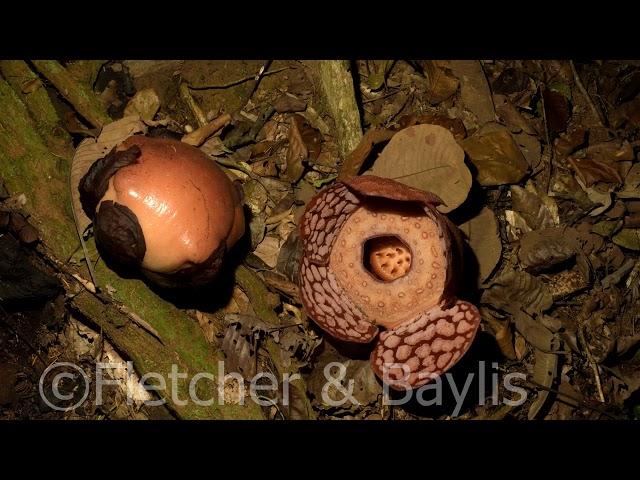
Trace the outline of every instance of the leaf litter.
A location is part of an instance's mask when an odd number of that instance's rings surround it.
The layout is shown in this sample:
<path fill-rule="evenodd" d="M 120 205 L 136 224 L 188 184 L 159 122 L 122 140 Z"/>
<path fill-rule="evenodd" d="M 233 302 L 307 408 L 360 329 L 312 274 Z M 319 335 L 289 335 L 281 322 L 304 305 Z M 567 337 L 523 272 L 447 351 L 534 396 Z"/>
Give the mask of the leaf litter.
<path fill-rule="evenodd" d="M 192 310 L 195 319 L 207 332 L 206 336 L 244 376 L 273 370 L 273 352 L 264 346 L 274 341 L 284 362 L 306 379 L 307 391 L 317 418 L 449 418 L 450 413 L 382 405 L 381 386 L 367 366 L 367 352 L 349 352 L 330 342 L 306 317 L 296 289 L 300 246 L 297 230 L 299 213 L 311 196 L 343 174 L 376 173 L 440 195 L 447 205 L 442 208 L 460 228 L 468 248 L 466 255 L 477 269 L 468 294 L 481 299 L 484 332 L 501 352 L 500 372 L 526 374 L 525 388 L 530 395 L 524 405 L 507 409 L 468 404 L 459 415 L 464 418 L 633 418 L 640 405 L 640 312 L 638 308 L 640 276 L 640 163 L 637 156 L 640 133 L 640 101 L 632 80 L 640 75 L 639 66 L 622 62 L 517 61 L 397 61 L 356 62 L 354 74 L 360 79 L 364 138 L 352 155 L 341 159 L 335 125 L 314 85 L 313 70 L 299 61 L 274 61 L 271 70 L 284 69 L 262 79 L 254 90 L 242 82 L 227 88 L 190 91 L 192 103 L 176 88 L 176 71 L 187 85 L 223 84 L 256 74 L 262 62 L 247 62 L 234 66 L 223 80 L 216 62 L 110 62 L 104 69 L 122 69 L 132 77 L 125 112 L 135 114 L 106 126 L 99 137 L 81 142 L 73 164 L 76 177 L 117 141 L 110 129 L 123 136 L 145 131 L 181 137 L 194 131 L 204 118 L 208 123 L 229 112 L 231 121 L 203 142 L 201 148 L 232 178 L 242 183 L 248 208 L 250 237 L 245 265 L 254 271 L 269 293 L 264 300 L 281 325 L 270 324 L 259 310 L 236 294 L 217 311 Z M 355 402 L 334 408 L 322 400 L 323 368 L 332 361 L 343 362 L 355 384 Z M 461 150 L 434 154 L 423 146 L 441 135 L 453 135 Z M 290 410 L 277 403 L 266 411 L 270 418 L 296 418 L 301 398 Z M 78 223 L 82 233 L 90 223 L 80 216 Z M 600 116 L 608 122 L 607 130 L 600 125 Z"/>

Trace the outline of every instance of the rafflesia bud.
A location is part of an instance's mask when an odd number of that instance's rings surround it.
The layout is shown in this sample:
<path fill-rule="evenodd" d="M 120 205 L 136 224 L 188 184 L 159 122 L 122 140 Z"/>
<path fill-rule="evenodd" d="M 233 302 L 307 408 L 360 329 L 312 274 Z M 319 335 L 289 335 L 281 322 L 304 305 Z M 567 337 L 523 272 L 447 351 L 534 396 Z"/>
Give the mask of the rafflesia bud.
<path fill-rule="evenodd" d="M 375 373 L 392 387 L 400 390 L 420 387 L 450 369 L 467 351 L 473 340 L 480 322 L 480 315 L 476 306 L 455 297 L 455 285 L 460 276 L 461 240 L 455 226 L 435 208 L 442 203 L 437 196 L 388 179 L 368 175 L 335 184 L 325 189 L 310 201 L 301 220 L 301 235 L 303 247 L 300 276 L 302 299 L 308 313 L 319 326 L 335 338 L 349 342 L 369 343 L 377 338 L 377 343 L 371 354 L 371 363 Z M 385 329 L 379 336 L 379 327 Z"/>
<path fill-rule="evenodd" d="M 80 198 L 84 211 L 94 223 L 94 231 L 97 245 L 107 256 L 121 264 L 141 269 L 146 276 L 156 283 L 169 287 L 202 285 L 213 279 L 219 271 L 225 254 L 244 233 L 245 225 L 240 191 L 210 158 L 199 149 L 175 140 L 132 136 L 112 150 L 108 155 L 94 163 L 79 184 Z"/>

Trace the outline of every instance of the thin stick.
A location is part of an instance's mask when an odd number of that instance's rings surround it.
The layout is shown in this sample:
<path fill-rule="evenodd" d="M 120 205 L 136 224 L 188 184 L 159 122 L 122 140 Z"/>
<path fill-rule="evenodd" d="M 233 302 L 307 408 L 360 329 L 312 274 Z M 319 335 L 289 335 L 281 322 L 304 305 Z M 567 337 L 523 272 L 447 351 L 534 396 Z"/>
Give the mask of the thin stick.
<path fill-rule="evenodd" d="M 586 355 L 589 363 L 593 371 L 596 385 L 598 393 L 598 398 L 601 403 L 605 403 L 605 399 L 603 390 L 598 366 L 590 350 L 590 348 L 586 340 L 584 333 L 584 326 L 580 326 L 578 330 L 578 334 L 580 342 L 582 343 L 585 349 Z"/>
<path fill-rule="evenodd" d="M 187 105 L 193 114 L 197 122 L 199 127 L 203 127 L 207 124 L 207 120 L 205 115 L 197 104 L 192 96 L 186 83 L 182 83 L 180 86 L 180 95 L 183 100 Z"/>
<path fill-rule="evenodd" d="M 602 114 L 596 106 L 588 92 L 584 86 L 575 67 L 574 63 L 571 59 L 569 61 L 573 74 L 576 85 L 586 100 L 598 120 L 600 126 L 604 128 L 605 124 Z"/>
<path fill-rule="evenodd" d="M 256 77 L 258 76 L 258 80 L 263 77 L 279 73 L 289 69 L 293 67 L 284 67 L 282 68 L 267 72 L 264 72 L 260 75 L 250 75 L 237 80 L 232 81 L 225 84 L 211 85 L 187 85 L 188 88 L 192 90 L 224 89 L 226 89 L 246 82 L 252 80 L 256 81 Z"/>

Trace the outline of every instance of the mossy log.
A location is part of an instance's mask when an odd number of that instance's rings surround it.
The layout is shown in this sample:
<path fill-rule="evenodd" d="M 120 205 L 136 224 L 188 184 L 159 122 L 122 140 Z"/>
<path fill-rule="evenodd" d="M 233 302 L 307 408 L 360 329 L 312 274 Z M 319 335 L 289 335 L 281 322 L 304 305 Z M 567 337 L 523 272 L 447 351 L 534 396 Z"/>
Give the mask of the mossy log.
<path fill-rule="evenodd" d="M 65 99 L 70 102 L 81 116 L 90 123 L 93 127 L 100 128 L 106 124 L 111 122 L 111 119 L 90 87 L 86 84 L 77 81 L 59 62 L 52 60 L 32 60 L 32 63 L 39 72 L 50 81 Z"/>
<path fill-rule="evenodd" d="M 179 372 L 189 373 L 188 379 L 177 380 L 177 397 L 171 399 L 170 390 L 158 393 L 166 398 L 168 407 L 182 418 L 234 418 L 263 419 L 261 408 L 249 399 L 242 405 L 226 404 L 199 405 L 190 400 L 184 406 L 175 400 L 189 399 L 189 382 L 192 374 L 205 372 L 217 379 L 218 362 L 224 356 L 207 343 L 199 326 L 181 310 L 158 296 L 141 280 L 120 278 L 100 261 L 96 271 L 100 285 L 109 285 L 115 289 L 112 297 L 153 327 L 163 339 L 162 344 L 152 335 L 136 325 L 112 304 L 103 302 L 95 295 L 85 292 L 73 297 L 72 305 L 80 313 L 101 327 L 106 337 L 118 349 L 131 359 L 140 374 L 155 372 L 165 379 L 167 387 L 171 387 L 171 365 L 176 364 Z M 14 194 L 24 193 L 28 199 L 25 209 L 30 216 L 30 222 L 40 230 L 42 241 L 41 248 L 63 262 L 80 246 L 73 220 L 68 184 L 70 162 L 52 154 L 39 134 L 26 106 L 7 82 L 0 78 L 0 175 L 10 192 Z M 211 381 L 200 380 L 196 386 L 201 399 L 218 398 Z"/>
<path fill-rule="evenodd" d="M 335 122 L 338 146 L 343 160 L 357 147 L 362 137 L 362 129 L 359 109 L 356 100 L 353 77 L 350 68 L 349 62 L 345 60 L 326 60 L 317 62 L 317 71 L 322 89 L 329 111 Z"/>

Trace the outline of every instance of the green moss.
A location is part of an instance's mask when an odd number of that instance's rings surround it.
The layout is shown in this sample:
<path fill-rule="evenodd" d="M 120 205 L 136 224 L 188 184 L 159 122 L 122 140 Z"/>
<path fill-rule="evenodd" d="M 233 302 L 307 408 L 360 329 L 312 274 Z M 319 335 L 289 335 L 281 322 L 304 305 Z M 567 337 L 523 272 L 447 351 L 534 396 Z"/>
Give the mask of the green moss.
<path fill-rule="evenodd" d="M 80 311 L 101 326 L 117 347 L 129 356 L 140 373 L 156 372 L 167 376 L 173 363 L 177 364 L 181 372 L 188 372 L 190 377 L 199 371 L 217 375 L 217 361 L 223 357 L 207 343 L 198 324 L 173 305 L 160 298 L 141 281 L 119 277 L 100 262 L 96 272 L 100 285 L 110 285 L 116 289 L 115 298 L 155 328 L 164 341 L 163 345 L 112 307 L 103 304 L 95 297 L 85 292 L 73 299 Z M 12 88 L 0 77 L 0 175 L 12 194 L 24 193 L 28 200 L 26 210 L 31 216 L 31 221 L 40 231 L 43 242 L 60 260 L 66 261 L 79 245 L 72 214 L 68 182 L 68 164 L 51 154 L 38 134 L 25 106 Z M 190 402 L 185 406 L 174 404 L 168 399 L 172 407 L 183 418 L 263 418 L 260 408 L 250 400 L 245 405 L 200 406 Z M 179 383 L 179 398 L 188 398 L 188 380 Z"/>

